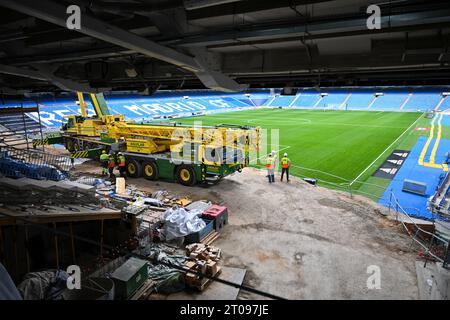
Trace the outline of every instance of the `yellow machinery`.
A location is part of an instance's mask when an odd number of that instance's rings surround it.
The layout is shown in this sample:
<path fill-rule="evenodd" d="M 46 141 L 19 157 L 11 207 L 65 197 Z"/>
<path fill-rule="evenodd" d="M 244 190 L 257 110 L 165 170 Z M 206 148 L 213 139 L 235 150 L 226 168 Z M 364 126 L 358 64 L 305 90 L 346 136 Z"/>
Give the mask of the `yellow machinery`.
<path fill-rule="evenodd" d="M 65 146 L 68 150 L 81 157 L 97 157 L 102 148 L 112 152 L 123 151 L 127 160 L 127 172 L 129 177 L 138 177 L 142 176 L 150 180 L 162 179 L 175 180 L 185 185 L 192 185 L 199 182 L 216 182 L 225 176 L 237 171 L 248 165 L 252 154 L 256 154 L 259 150 L 260 129 L 252 127 L 229 125 L 206 126 L 184 125 L 177 123 L 150 123 L 125 121 L 123 115 L 111 115 L 102 94 L 90 94 L 90 98 L 96 114 L 93 118 L 87 116 L 86 104 L 82 93 L 78 93 L 81 115 L 73 115 L 66 117 L 67 123 L 63 125 L 63 137 Z"/>
<path fill-rule="evenodd" d="M 64 131 L 69 134 L 73 134 L 90 137 L 99 137 L 101 133 L 108 129 L 106 129 L 105 125 L 114 122 L 124 121 L 124 115 L 112 115 L 110 114 L 103 96 L 103 94 L 90 94 L 90 98 L 96 114 L 94 117 L 88 117 L 86 105 L 84 98 L 83 93 L 77 92 L 78 99 L 81 111 L 81 115 L 71 115 L 66 117 L 67 123 L 65 126 Z"/>

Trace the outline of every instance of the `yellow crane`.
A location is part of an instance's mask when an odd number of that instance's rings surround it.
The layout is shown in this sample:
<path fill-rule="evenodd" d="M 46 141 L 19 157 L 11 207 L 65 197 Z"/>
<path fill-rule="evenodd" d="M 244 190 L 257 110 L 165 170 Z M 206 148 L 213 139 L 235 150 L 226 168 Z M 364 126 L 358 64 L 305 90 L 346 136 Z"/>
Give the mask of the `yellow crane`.
<path fill-rule="evenodd" d="M 196 183 L 216 182 L 225 176 L 240 170 L 249 164 L 251 156 L 259 153 L 260 128 L 256 127 L 229 125 L 206 126 L 184 125 L 177 123 L 156 123 L 125 121 L 124 115 L 112 115 L 102 94 L 89 94 L 90 99 L 96 115 L 89 117 L 87 113 L 87 106 L 82 93 L 77 93 L 81 111 L 81 115 L 71 115 L 66 117 L 66 122 L 61 129 L 65 147 L 76 157 L 97 157 L 100 150 L 105 149 L 109 152 L 123 152 L 127 160 L 126 168 L 129 177 L 143 177 L 150 180 L 163 179 L 177 181 L 185 185 L 192 185 Z"/>

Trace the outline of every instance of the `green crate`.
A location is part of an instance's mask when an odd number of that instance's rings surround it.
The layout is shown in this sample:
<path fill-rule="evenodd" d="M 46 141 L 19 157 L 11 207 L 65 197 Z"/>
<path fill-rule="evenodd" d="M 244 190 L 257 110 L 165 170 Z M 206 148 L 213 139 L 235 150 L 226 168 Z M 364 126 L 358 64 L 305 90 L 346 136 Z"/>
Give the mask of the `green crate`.
<path fill-rule="evenodd" d="M 115 291 L 116 299 L 127 299 L 135 293 L 144 283 L 148 278 L 148 262 L 144 260 L 139 259 L 132 257 L 126 261 L 123 265 L 116 269 L 111 276 L 115 283 Z"/>

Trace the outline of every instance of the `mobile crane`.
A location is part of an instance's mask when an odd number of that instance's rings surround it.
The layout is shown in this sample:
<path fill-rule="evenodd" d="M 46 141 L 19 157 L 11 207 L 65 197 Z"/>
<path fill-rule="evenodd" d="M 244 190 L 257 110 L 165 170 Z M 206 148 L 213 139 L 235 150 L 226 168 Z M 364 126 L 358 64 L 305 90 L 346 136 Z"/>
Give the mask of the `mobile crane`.
<path fill-rule="evenodd" d="M 237 171 L 249 165 L 251 154 L 257 154 L 259 150 L 261 132 L 259 127 L 228 125 L 205 126 L 191 125 L 185 125 L 173 122 L 165 123 L 157 123 L 126 121 L 124 115 L 112 115 L 102 94 L 89 94 L 96 115 L 91 117 L 87 115 L 86 105 L 83 94 L 78 92 L 78 99 L 82 115 L 71 115 L 66 117 L 61 132 L 60 139 L 53 139 L 50 143 L 63 143 L 73 158 L 97 158 L 102 150 L 112 153 L 121 151 L 127 160 L 126 164 L 127 174 L 131 178 L 143 177 L 149 180 L 156 180 L 161 179 L 173 181 L 189 186 L 199 183 L 216 183 L 222 178 Z M 43 141 L 33 141 L 38 145 Z"/>

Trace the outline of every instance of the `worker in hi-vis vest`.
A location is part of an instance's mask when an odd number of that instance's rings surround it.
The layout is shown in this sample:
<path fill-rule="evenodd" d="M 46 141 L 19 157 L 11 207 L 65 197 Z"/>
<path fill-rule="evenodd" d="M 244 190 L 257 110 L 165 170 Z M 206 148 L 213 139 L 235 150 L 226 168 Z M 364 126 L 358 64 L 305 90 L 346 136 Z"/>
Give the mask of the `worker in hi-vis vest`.
<path fill-rule="evenodd" d="M 114 171 L 115 165 L 115 158 L 113 154 L 110 154 L 108 157 L 108 167 L 109 175 L 110 179 L 115 179 Z"/>
<path fill-rule="evenodd" d="M 124 155 L 122 154 L 124 153 L 118 153 L 118 168 L 120 173 L 120 177 L 125 177 L 126 175 L 126 160 Z"/>
<path fill-rule="evenodd" d="M 271 183 L 275 182 L 274 174 L 275 162 L 275 158 L 271 155 L 273 154 L 269 154 L 266 160 L 266 167 L 268 175 L 269 183 Z"/>
<path fill-rule="evenodd" d="M 291 164 L 291 162 L 289 158 L 287 153 L 284 153 L 284 155 L 282 159 L 281 160 L 282 171 L 281 176 L 281 181 L 283 181 L 283 177 L 286 172 L 287 182 L 291 181 L 289 179 L 289 168 Z"/>
<path fill-rule="evenodd" d="M 108 165 L 109 157 L 107 153 L 106 154 L 106 150 L 102 150 L 102 154 L 100 155 L 100 159 L 102 170 L 102 175 L 108 175 Z"/>

